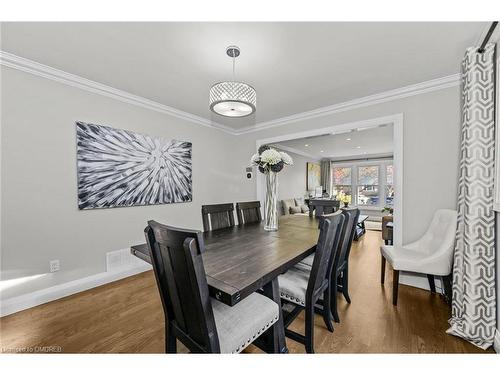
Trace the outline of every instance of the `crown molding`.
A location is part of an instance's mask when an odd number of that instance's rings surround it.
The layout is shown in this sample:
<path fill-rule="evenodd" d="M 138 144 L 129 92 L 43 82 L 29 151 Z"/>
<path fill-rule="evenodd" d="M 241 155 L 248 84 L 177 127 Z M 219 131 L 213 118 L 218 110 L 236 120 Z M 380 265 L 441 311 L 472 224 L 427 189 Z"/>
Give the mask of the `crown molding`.
<path fill-rule="evenodd" d="M 341 103 L 319 108 L 314 110 L 299 113 L 269 121 L 258 123 L 255 125 L 239 129 L 236 134 L 242 134 L 260 131 L 285 125 L 296 122 L 308 120 L 333 114 L 373 105 L 404 98 L 460 85 L 460 79 L 461 75 L 458 73 L 452 75 L 415 84 L 355 99 Z"/>
<path fill-rule="evenodd" d="M 346 157 L 330 157 L 327 159 L 334 163 L 358 162 L 373 160 L 393 159 L 393 154 L 392 152 L 390 153 L 384 153 L 360 154 L 352 156 Z"/>
<path fill-rule="evenodd" d="M 182 111 L 166 105 L 78 76 L 13 54 L 0 50 L 0 65 L 5 66 L 71 86 L 151 110 L 162 113 L 200 125 L 219 130 L 232 135 L 240 135 L 260 131 L 293 123 L 373 105 L 399 99 L 434 91 L 456 86 L 460 84 L 460 74 L 456 74 L 411 85 L 355 99 L 341 103 L 291 115 L 238 129 L 234 129 L 230 127 L 190 113 Z"/>
<path fill-rule="evenodd" d="M 203 126 L 220 130 L 227 133 L 235 135 L 236 133 L 233 129 L 229 127 L 199 116 L 186 112 L 177 109 L 127 92 L 54 68 L 4 51 L 0 51 L 0 65 L 5 66 L 48 79 L 97 94 L 112 98 L 126 103 L 136 105 L 151 110 L 162 113 Z"/>

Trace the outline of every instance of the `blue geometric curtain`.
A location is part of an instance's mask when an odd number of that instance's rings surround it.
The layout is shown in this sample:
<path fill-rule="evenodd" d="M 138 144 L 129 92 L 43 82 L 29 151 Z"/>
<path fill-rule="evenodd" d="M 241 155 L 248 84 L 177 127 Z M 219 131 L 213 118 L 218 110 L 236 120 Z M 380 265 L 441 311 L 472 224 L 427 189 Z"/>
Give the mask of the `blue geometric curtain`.
<path fill-rule="evenodd" d="M 488 44 L 483 53 L 479 53 L 476 47 L 467 49 L 462 65 L 462 122 L 459 191 L 458 196 L 458 222 L 454 258 L 452 312 L 448 333 L 459 336 L 484 349 L 492 345 L 496 329 L 495 260 L 495 213 L 493 206 L 495 143 L 495 44 Z"/>

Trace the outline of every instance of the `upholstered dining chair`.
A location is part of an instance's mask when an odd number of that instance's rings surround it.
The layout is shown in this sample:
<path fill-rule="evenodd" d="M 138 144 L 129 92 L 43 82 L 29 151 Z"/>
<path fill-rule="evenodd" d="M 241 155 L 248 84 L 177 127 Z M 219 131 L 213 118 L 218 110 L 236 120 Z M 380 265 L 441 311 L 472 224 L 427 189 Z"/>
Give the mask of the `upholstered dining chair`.
<path fill-rule="evenodd" d="M 338 213 L 320 219 L 320 232 L 311 269 L 305 269 L 293 268 L 278 277 L 278 281 L 280 288 L 280 295 L 284 303 L 292 303 L 293 309 L 289 313 L 284 307 L 283 311 L 285 330 L 285 335 L 290 338 L 305 345 L 306 353 L 314 353 L 314 315 L 316 303 L 322 298 L 324 302 L 322 313 L 324 321 L 330 331 L 334 331 L 331 322 L 329 280 L 328 274 L 331 270 L 331 260 L 333 250 L 338 248 L 338 242 L 340 238 L 344 217 Z M 305 335 L 301 335 L 287 328 L 299 314 L 305 308 Z"/>
<path fill-rule="evenodd" d="M 386 260 L 393 267 L 393 305 L 397 305 L 398 297 L 399 271 L 405 271 L 426 274 L 429 282 L 431 292 L 435 294 L 435 276 L 442 276 L 445 293 L 449 298 L 451 291 L 451 281 L 450 276 L 452 269 L 454 247 L 457 222 L 457 211 L 449 209 L 439 209 L 435 213 L 429 227 L 423 236 L 418 240 L 412 243 L 402 246 L 393 246 L 385 245 L 381 246 L 381 283 L 384 284 L 385 278 L 385 270 Z"/>
<path fill-rule="evenodd" d="M 234 217 L 234 207 L 233 203 L 222 203 L 224 204 L 202 205 L 202 213 L 203 227 L 205 232 L 210 231 L 231 227 L 235 226 Z"/>
<path fill-rule="evenodd" d="M 237 216 L 239 225 L 260 222 L 262 221 L 261 206 L 260 201 L 252 201 L 250 202 L 237 202 L 236 207 Z"/>
<path fill-rule="evenodd" d="M 356 208 L 344 208 L 340 211 L 344 217 L 344 223 L 338 245 L 338 250 L 333 258 L 332 269 L 330 277 L 330 295 L 331 311 L 334 321 L 338 323 L 340 322 L 337 305 L 337 292 L 341 292 L 348 303 L 352 302 L 348 291 L 349 281 L 349 255 L 356 229 L 356 225 L 360 214 L 360 210 Z M 313 258 L 312 254 L 300 262 L 296 267 L 300 268 L 312 267 Z"/>
<path fill-rule="evenodd" d="M 279 307 L 277 303 L 258 293 L 252 294 L 231 307 L 209 296 L 209 291 L 202 258 L 203 243 L 200 231 L 186 230 L 160 224 L 154 221 L 149 221 L 145 233 L 151 256 L 153 268 L 162 303 L 165 317 L 165 344 L 167 353 L 177 353 L 177 338 L 193 353 L 239 353 L 261 335 L 279 319 Z"/>

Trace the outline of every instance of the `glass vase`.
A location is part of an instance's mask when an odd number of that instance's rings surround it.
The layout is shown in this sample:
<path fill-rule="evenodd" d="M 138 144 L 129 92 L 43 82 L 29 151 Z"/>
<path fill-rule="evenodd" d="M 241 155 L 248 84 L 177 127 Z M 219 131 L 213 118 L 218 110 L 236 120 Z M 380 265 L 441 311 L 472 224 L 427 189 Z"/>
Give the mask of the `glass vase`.
<path fill-rule="evenodd" d="M 277 212 L 278 204 L 278 174 L 275 172 L 269 171 L 265 173 L 266 179 L 266 188 L 265 211 L 265 224 L 264 229 L 267 231 L 278 231 L 278 210 Z"/>

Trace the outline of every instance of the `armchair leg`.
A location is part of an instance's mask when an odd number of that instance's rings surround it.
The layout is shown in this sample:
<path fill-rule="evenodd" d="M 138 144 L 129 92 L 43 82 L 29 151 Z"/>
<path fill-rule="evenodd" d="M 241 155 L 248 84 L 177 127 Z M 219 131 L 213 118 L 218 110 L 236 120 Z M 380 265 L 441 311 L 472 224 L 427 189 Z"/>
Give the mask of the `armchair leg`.
<path fill-rule="evenodd" d="M 350 305 L 351 301 L 348 291 L 348 276 L 349 278 L 348 271 L 349 265 L 347 264 L 345 269 L 343 270 L 342 279 L 342 292 L 345 299 Z"/>
<path fill-rule="evenodd" d="M 398 295 L 399 277 L 399 270 L 393 270 L 393 305 L 395 306 L 397 305 Z"/>
<path fill-rule="evenodd" d="M 427 274 L 427 276 L 429 283 L 431 293 L 434 294 L 436 293 L 435 284 L 434 276 L 435 275 Z"/>
<path fill-rule="evenodd" d="M 323 296 L 323 305 L 322 314 L 324 322 L 327 328 L 330 332 L 334 332 L 334 328 L 332 322 L 332 316 L 330 311 L 331 307 L 330 300 L 330 290 L 327 288 Z"/>
<path fill-rule="evenodd" d="M 314 352 L 314 306 L 307 306 L 305 310 L 306 310 L 305 317 L 305 348 L 307 353 L 309 354 L 313 354 Z"/>
<path fill-rule="evenodd" d="M 385 276 L 386 260 L 383 255 L 381 255 L 381 284 L 384 284 L 385 278 Z"/>
<path fill-rule="evenodd" d="M 330 297 L 331 313 L 335 322 L 340 324 L 339 313 L 338 315 L 337 304 L 337 286 L 338 272 L 334 271 L 332 277 L 332 279 L 330 283 Z"/>
<path fill-rule="evenodd" d="M 173 354 L 177 353 L 176 337 L 174 334 L 172 329 L 166 328 L 170 325 L 167 322 L 165 325 L 165 347 L 166 353 Z"/>
<path fill-rule="evenodd" d="M 442 281 L 444 292 L 445 298 L 448 305 L 451 305 L 452 301 L 452 277 L 453 279 L 452 273 L 450 274 L 442 277 Z"/>

